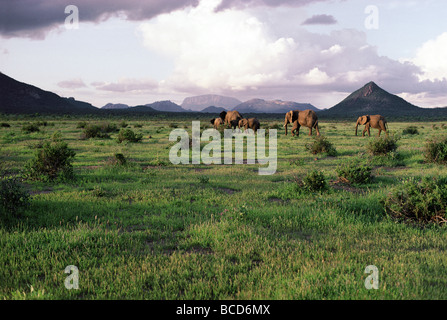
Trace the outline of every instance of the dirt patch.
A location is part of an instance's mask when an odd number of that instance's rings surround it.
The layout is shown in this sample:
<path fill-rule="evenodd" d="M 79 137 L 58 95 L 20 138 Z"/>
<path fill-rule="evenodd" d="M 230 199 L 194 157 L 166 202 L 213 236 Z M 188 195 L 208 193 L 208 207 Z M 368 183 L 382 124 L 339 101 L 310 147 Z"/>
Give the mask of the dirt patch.
<path fill-rule="evenodd" d="M 95 170 L 101 168 L 101 166 L 97 165 L 93 166 L 85 166 L 81 167 L 82 169 L 91 170 Z"/>
<path fill-rule="evenodd" d="M 267 201 L 275 203 L 282 204 L 286 203 L 287 201 L 284 200 L 279 198 L 273 197 L 267 199 L 269 200 Z"/>
<path fill-rule="evenodd" d="M 357 194 L 361 194 L 365 192 L 361 189 L 351 185 L 347 180 L 344 179 L 342 180 L 331 181 L 330 183 L 333 189 L 338 190 L 344 191 Z"/>
<path fill-rule="evenodd" d="M 193 253 L 197 254 L 206 255 L 213 254 L 213 252 L 211 248 L 206 248 L 199 246 L 194 246 L 186 250 L 186 253 Z"/>
<path fill-rule="evenodd" d="M 217 190 L 221 191 L 227 194 L 228 195 L 232 195 L 237 192 L 239 192 L 239 190 L 237 190 L 229 188 L 218 187 Z"/>
<path fill-rule="evenodd" d="M 39 194 L 48 194 L 53 192 L 53 190 L 42 190 L 38 191 L 30 191 L 30 194 L 31 196 Z"/>

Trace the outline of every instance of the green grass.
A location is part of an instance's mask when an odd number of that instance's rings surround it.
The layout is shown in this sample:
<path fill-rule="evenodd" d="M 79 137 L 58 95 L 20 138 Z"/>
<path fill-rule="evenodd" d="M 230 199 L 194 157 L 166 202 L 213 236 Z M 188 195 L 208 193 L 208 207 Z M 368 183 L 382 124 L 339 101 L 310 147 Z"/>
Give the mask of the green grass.
<path fill-rule="evenodd" d="M 117 132 L 107 139 L 80 140 L 83 128 L 76 128 L 80 119 L 46 119 L 50 125 L 40 127 L 40 132 L 24 133 L 21 121 L 7 120 L 11 127 L 0 129 L 0 168 L 12 175 L 20 175 L 25 163 L 33 157 L 35 144 L 52 138 L 53 133 L 59 131 L 62 138 L 76 153 L 73 163 L 75 180 L 62 182 L 25 181 L 31 196 L 30 206 L 12 217 L 2 214 L 0 228 L 0 299 L 319 299 L 447 299 L 447 231 L 445 226 L 428 225 L 424 228 L 397 222 L 387 216 L 380 202 L 393 188 L 409 177 L 447 176 L 447 166 L 425 163 L 423 152 L 426 141 L 444 130 L 431 130 L 432 123 L 389 123 L 390 132 L 400 132 L 409 126 L 417 126 L 419 135 L 403 135 L 398 142 L 399 166 L 388 160 L 371 160 L 366 148 L 376 132 L 368 137 L 354 136 L 354 123 L 322 121 L 322 133 L 337 149 L 337 157 L 310 154 L 305 146 L 314 140 L 303 133 L 300 137 L 284 136 L 283 130 L 278 130 L 278 172 L 271 176 L 258 176 L 259 165 L 172 165 L 169 161 L 169 134 L 175 125 L 190 132 L 192 120 L 125 120 L 130 128 L 143 124 L 136 130 L 144 136 L 139 143 L 116 143 Z M 337 183 L 337 168 L 358 158 L 375 163 L 373 170 L 374 179 L 365 184 L 351 186 Z M 296 177 L 302 178 L 315 169 L 324 172 L 330 189 L 323 193 L 296 192 Z M 66 290 L 64 268 L 70 265 L 78 266 L 79 272 L 79 290 Z M 364 283 L 367 275 L 363 272 L 369 264 L 379 268 L 379 290 L 366 290 Z M 126 165 L 116 165 L 112 160 L 120 152 L 127 160 Z M 263 127 L 274 126 L 278 121 L 262 120 Z M 118 125 L 120 120 L 106 120 Z"/>

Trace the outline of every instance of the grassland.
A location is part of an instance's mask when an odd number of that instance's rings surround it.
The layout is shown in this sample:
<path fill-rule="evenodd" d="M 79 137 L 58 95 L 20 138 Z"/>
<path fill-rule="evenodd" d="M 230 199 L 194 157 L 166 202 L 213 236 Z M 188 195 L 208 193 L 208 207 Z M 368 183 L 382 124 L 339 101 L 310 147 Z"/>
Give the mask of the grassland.
<path fill-rule="evenodd" d="M 419 135 L 401 135 L 398 151 L 402 158 L 398 161 L 386 161 L 373 167 L 373 181 L 365 185 L 344 185 L 337 182 L 336 168 L 356 157 L 367 157 L 366 146 L 374 137 L 354 137 L 354 123 L 320 121 L 321 131 L 337 149 L 337 157 L 309 154 L 304 145 L 312 140 L 302 128 L 300 137 L 284 136 L 283 130 L 278 130 L 278 166 L 276 175 L 258 176 L 259 165 L 172 165 L 168 158 L 170 147 L 169 134 L 175 127 L 191 129 L 191 119 L 126 120 L 130 129 L 143 134 L 143 142 L 118 144 L 115 138 L 80 140 L 82 129 L 76 127 L 80 119 L 47 119 L 47 126 L 41 126 L 39 132 L 26 133 L 21 130 L 26 120 L 5 120 L 11 127 L 0 127 L 0 158 L 2 169 L 12 175 L 20 174 L 26 162 L 33 157 L 37 145 L 49 139 L 57 130 L 76 154 L 73 164 L 75 177 L 73 181 L 57 182 L 25 181 L 32 196 L 31 205 L 12 217 L 3 213 L 0 228 L 0 299 L 287 299 L 447 299 L 447 230 L 445 226 L 430 225 L 423 227 L 397 222 L 386 215 L 380 200 L 407 177 L 447 176 L 447 166 L 424 163 L 423 148 L 428 138 L 447 134 L 439 122 L 389 123 L 390 132 L 400 135 L 407 126 L 417 126 Z M 314 169 L 323 170 L 330 188 L 322 193 L 296 193 L 294 180 Z M 63 271 L 70 264 L 79 268 L 79 290 L 67 290 L 63 284 L 68 275 Z M 367 290 L 365 267 L 373 264 L 379 269 L 379 290 Z M 129 159 L 126 166 L 115 165 L 111 160 L 117 152 Z M 280 121 L 262 120 L 262 128 L 281 125 Z M 106 121 L 118 124 L 121 118 Z"/>

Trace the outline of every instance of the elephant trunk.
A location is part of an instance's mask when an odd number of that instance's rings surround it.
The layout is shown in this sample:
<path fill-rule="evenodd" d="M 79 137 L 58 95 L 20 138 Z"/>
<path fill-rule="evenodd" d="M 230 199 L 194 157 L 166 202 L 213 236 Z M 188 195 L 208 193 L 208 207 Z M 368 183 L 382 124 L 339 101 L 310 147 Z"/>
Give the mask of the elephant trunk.
<path fill-rule="evenodd" d="M 288 132 L 287 126 L 288 128 L 289 120 L 286 116 L 285 122 L 284 120 L 285 135 L 289 134 L 288 133 L 287 130 Z"/>
<path fill-rule="evenodd" d="M 357 121 L 355 129 L 355 135 L 357 136 L 358 127 L 359 125 L 359 121 Z"/>

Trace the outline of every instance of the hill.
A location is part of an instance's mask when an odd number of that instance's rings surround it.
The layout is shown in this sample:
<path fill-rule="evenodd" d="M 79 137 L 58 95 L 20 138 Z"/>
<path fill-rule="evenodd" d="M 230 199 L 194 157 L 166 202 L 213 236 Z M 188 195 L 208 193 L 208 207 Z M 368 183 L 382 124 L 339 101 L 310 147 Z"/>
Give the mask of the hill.
<path fill-rule="evenodd" d="M 97 113 L 98 109 L 90 104 L 85 102 L 75 100 L 74 98 L 65 98 L 61 97 L 56 94 L 25 83 L 20 82 L 0 72 L 0 112 L 5 113 L 27 114 L 40 113 L 44 114 L 51 113 L 59 114 L 62 113 L 66 114 L 89 113 Z"/>
<path fill-rule="evenodd" d="M 241 103 L 241 101 L 235 98 L 217 95 L 209 94 L 208 95 L 204 95 L 185 98 L 181 105 L 185 109 L 189 109 L 195 111 L 199 111 L 210 106 L 214 106 L 220 108 L 225 108 L 226 110 L 230 110 Z"/>
<path fill-rule="evenodd" d="M 146 106 L 158 111 L 167 112 L 188 112 L 188 110 L 186 110 L 180 106 L 170 101 L 158 101 L 153 103 L 145 105 Z"/>
<path fill-rule="evenodd" d="M 433 113 L 433 110 L 418 107 L 397 96 L 386 91 L 381 88 L 373 82 L 370 82 L 351 94 L 341 102 L 329 109 L 321 112 L 319 115 L 326 116 L 333 116 L 338 117 L 343 116 L 356 117 L 367 114 L 380 114 L 384 116 L 416 116 L 431 113 Z"/>
<path fill-rule="evenodd" d="M 321 111 L 310 104 L 299 103 L 295 102 L 289 101 L 274 100 L 268 101 L 261 99 L 252 99 L 236 106 L 233 110 L 236 110 L 242 113 L 285 113 L 291 110 L 303 110 L 310 109 L 316 111 Z"/>
<path fill-rule="evenodd" d="M 205 113 L 214 113 L 218 114 L 223 111 L 228 111 L 228 110 L 222 107 L 210 106 L 206 108 L 200 111 L 200 112 Z"/>
<path fill-rule="evenodd" d="M 104 110 L 111 109 L 127 109 L 130 107 L 126 104 L 117 104 L 109 103 L 104 106 L 100 108 L 102 109 L 106 109 Z"/>

